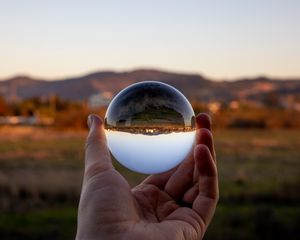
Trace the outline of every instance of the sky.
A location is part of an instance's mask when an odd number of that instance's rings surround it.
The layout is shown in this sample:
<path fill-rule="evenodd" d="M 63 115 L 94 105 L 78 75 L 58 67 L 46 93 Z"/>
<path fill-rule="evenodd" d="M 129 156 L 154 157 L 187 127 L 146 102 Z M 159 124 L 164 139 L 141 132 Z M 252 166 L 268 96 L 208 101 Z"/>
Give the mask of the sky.
<path fill-rule="evenodd" d="M 70 0 L 0 0 L 0 80 L 20 74 L 24 74 L 51 80 L 70 76 L 83 75 L 90 72 L 106 70 L 127 71 L 139 68 L 152 68 L 185 73 L 196 73 L 218 80 L 257 76 L 300 77 L 300 1 L 296 0 L 210 0 L 204 1 L 180 0 L 134 0 L 120 1 L 88 0 L 84 1 Z"/>
<path fill-rule="evenodd" d="M 146 174 L 153 174 L 165 172 L 178 165 L 187 155 L 191 150 L 195 137 L 196 131 L 182 132 L 174 132 L 167 134 L 150 135 L 140 134 L 135 134 L 119 131 L 113 131 L 105 130 L 108 145 L 111 152 L 116 159 L 124 166 L 134 171 Z"/>

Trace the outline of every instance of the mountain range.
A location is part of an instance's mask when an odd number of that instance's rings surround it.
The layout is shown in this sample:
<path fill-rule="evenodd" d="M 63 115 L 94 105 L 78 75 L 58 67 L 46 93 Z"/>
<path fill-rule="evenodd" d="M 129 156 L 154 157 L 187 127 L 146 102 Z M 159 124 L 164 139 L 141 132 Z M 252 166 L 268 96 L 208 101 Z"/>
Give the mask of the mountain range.
<path fill-rule="evenodd" d="M 33 78 L 26 76 L 17 76 L 0 81 L 0 94 L 8 101 L 15 101 L 35 97 L 44 97 L 56 95 L 63 99 L 75 101 L 80 101 L 88 99 L 91 95 L 101 92 L 110 92 L 114 95 L 125 87 L 136 82 L 149 80 L 165 82 L 175 87 L 183 93 L 189 100 L 193 100 L 206 102 L 213 101 L 222 101 L 227 102 L 233 100 L 245 99 L 248 100 L 259 100 L 269 93 L 275 93 L 281 96 L 300 96 L 300 78 L 296 79 L 275 79 L 264 77 L 250 78 L 246 78 L 230 81 L 214 81 L 197 74 L 184 74 L 161 71 L 150 69 L 140 69 L 135 71 L 121 72 L 105 71 L 97 72 L 82 76 L 55 80 L 47 80 Z"/>

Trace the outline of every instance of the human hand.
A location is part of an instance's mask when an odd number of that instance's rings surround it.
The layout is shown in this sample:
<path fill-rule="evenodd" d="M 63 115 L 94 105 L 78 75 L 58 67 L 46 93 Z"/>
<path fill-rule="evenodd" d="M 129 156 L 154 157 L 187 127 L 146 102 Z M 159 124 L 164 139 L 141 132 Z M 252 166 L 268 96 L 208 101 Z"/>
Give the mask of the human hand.
<path fill-rule="evenodd" d="M 78 223 L 76 239 L 128 239 L 132 240 L 139 239 L 170 239 L 174 240 L 185 239 L 202 239 L 215 211 L 218 198 L 218 183 L 213 140 L 211 132 L 211 122 L 209 116 L 205 114 L 201 114 L 196 117 L 197 127 L 196 140 L 192 151 L 180 165 L 167 172 L 149 176 L 140 184 L 132 189 L 122 175 L 114 169 L 106 142 L 102 120 L 95 115 L 89 115 L 88 124 L 90 129 L 86 144 L 85 165 L 85 170 L 78 212 Z"/>

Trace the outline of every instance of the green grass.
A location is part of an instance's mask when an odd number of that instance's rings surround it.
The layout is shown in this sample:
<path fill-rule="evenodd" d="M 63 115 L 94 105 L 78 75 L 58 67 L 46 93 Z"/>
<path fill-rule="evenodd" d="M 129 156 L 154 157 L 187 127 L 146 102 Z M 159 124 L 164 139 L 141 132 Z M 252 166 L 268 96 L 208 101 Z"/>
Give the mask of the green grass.
<path fill-rule="evenodd" d="M 224 204 L 220 203 L 218 207 L 213 220 L 208 229 L 205 239 L 224 240 L 243 240 L 262 239 L 266 240 L 270 239 L 299 239 L 300 235 L 298 225 L 299 227 L 300 215 L 300 207 L 298 206 L 263 204 L 264 203 L 256 204 Z"/>
<path fill-rule="evenodd" d="M 218 165 L 220 181 L 221 198 L 229 198 L 233 195 L 242 195 L 246 196 L 253 195 L 269 195 L 274 197 L 285 194 L 285 198 L 295 197 L 296 194 L 299 200 L 299 194 L 296 189 L 300 186 L 300 131 L 283 130 L 271 131 L 228 130 L 226 131 L 220 131 L 215 134 Z"/>
<path fill-rule="evenodd" d="M 214 135 L 216 147 L 220 186 L 220 201 L 216 213 L 205 239 L 299 239 L 298 225 L 300 221 L 300 130 L 276 130 L 272 131 L 256 130 L 217 130 Z M 76 210 L 80 191 L 84 161 L 84 143 L 86 133 L 73 133 L 55 132 L 43 129 L 33 129 L 24 135 L 16 133 L 9 136 L 0 133 L 0 239 L 73 239 L 76 227 Z M 142 180 L 145 176 L 127 170 L 115 162 L 115 166 L 133 186 Z"/>
<path fill-rule="evenodd" d="M 0 147 L 1 156 L 0 157 L 0 167 L 23 167 L 29 164 L 33 163 L 37 166 L 62 166 L 66 165 L 79 166 L 83 159 L 84 153 L 84 139 L 81 137 L 71 137 L 73 138 L 59 139 L 34 139 L 30 140 L 24 139 L 11 140 L 7 141 L 2 141 Z"/>
<path fill-rule="evenodd" d="M 7 239 L 11 240 L 16 239 L 32 239 L 30 240 L 39 239 L 74 239 L 76 230 L 76 215 L 77 217 L 76 207 L 62 206 L 60 207 L 56 207 L 32 210 L 32 211 L 17 213 L 16 212 L 2 213 L 0 216 L 0 235 L 2 240 Z"/>
<path fill-rule="evenodd" d="M 230 204 L 219 204 L 214 218 L 208 229 L 205 239 L 224 240 L 241 240 L 264 239 L 299 239 L 300 235 L 298 228 L 300 217 L 300 208 L 296 206 L 284 206 L 260 204 L 257 205 L 245 204 L 234 205 Z M 76 228 L 76 207 L 61 206 L 49 208 L 38 209 L 23 213 L 2 213 L 0 217 L 0 225 L 1 239 L 10 239 L 8 240 L 18 239 L 74 239 Z"/>

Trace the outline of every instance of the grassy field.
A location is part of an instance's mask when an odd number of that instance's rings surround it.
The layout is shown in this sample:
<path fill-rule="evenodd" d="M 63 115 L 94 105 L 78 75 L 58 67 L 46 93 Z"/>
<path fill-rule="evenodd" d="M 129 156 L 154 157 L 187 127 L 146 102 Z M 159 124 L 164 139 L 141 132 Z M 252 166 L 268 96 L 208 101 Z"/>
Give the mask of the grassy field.
<path fill-rule="evenodd" d="M 300 221 L 300 130 L 276 130 L 272 131 L 258 130 L 216 130 L 215 136 L 220 182 L 220 200 L 215 217 L 208 231 L 205 239 L 300 239 L 299 225 Z M 83 166 L 85 132 L 59 132 L 47 129 L 26 127 L 18 128 L 7 128 L 1 127 L 0 133 L 0 239 L 73 239 L 76 227 L 76 211 L 80 190 Z M 130 172 L 115 163 L 116 168 L 127 178 L 131 185 L 137 184 L 144 176 Z"/>

